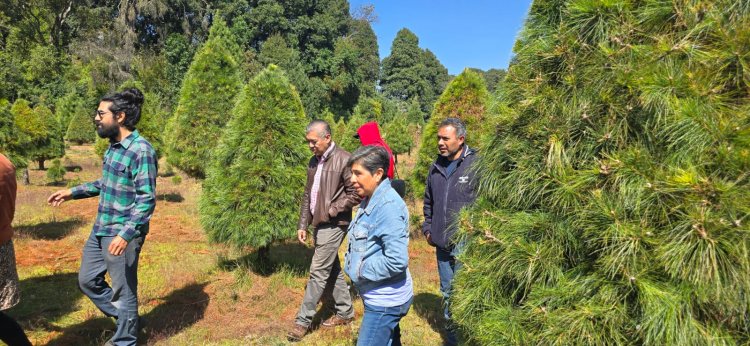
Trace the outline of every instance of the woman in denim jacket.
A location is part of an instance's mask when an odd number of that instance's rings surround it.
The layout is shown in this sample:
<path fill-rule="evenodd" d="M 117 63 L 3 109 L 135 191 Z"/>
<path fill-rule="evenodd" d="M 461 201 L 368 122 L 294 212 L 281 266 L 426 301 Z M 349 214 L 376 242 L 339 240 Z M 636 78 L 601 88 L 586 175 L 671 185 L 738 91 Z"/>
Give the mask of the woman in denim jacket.
<path fill-rule="evenodd" d="M 364 305 L 364 315 L 360 327 L 357 345 L 401 345 L 399 321 L 408 311 L 412 303 L 413 295 L 412 279 L 408 269 L 408 212 L 405 203 L 392 187 L 386 175 L 389 165 L 389 156 L 385 148 L 374 146 L 365 146 L 355 150 L 348 163 L 352 171 L 351 179 L 358 193 L 363 199 L 348 231 L 348 249 L 345 262 L 345 271 L 361 295 Z"/>

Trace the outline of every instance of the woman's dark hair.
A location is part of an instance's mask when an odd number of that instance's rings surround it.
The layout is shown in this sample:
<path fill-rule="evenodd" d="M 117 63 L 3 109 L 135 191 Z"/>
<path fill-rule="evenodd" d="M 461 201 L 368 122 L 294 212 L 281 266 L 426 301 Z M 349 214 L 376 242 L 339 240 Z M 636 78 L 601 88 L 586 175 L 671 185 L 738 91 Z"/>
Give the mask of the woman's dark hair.
<path fill-rule="evenodd" d="M 382 178 L 386 178 L 386 173 L 389 170 L 390 160 L 388 152 L 382 146 L 367 145 L 369 146 L 363 146 L 354 151 L 347 163 L 347 168 L 351 168 L 352 165 L 356 163 L 363 167 L 372 174 L 379 168 L 382 168 L 384 173 Z"/>
<path fill-rule="evenodd" d="M 125 114 L 124 126 L 129 130 L 134 131 L 137 123 L 139 122 L 141 113 L 141 107 L 144 101 L 144 96 L 140 90 L 136 88 L 130 88 L 117 93 L 106 95 L 100 101 L 113 102 L 109 109 L 115 116 L 121 112 Z"/>

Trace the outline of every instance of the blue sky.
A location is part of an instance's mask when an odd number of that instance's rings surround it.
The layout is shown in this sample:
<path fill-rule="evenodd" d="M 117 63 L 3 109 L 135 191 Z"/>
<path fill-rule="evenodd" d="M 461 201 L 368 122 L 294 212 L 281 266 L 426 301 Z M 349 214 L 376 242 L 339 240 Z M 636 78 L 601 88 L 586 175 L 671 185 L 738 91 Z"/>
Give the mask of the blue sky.
<path fill-rule="evenodd" d="M 420 48 L 429 48 L 448 69 L 450 74 L 458 74 L 466 67 L 474 67 L 486 70 L 492 68 L 507 68 L 517 33 L 521 28 L 529 7 L 531 0 L 409 0 L 350 0 L 351 10 L 363 4 L 373 4 L 378 18 L 377 22 L 372 25 L 377 36 L 381 60 L 389 55 L 392 41 L 400 29 L 406 27 L 418 36 Z"/>

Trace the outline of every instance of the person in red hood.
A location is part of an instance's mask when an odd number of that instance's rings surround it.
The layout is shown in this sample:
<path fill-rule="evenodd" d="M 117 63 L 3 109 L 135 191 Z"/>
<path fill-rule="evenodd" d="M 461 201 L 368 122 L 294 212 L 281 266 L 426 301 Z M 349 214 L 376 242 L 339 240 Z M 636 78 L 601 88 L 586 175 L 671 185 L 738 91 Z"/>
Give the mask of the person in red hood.
<path fill-rule="evenodd" d="M 391 150 L 387 144 L 382 138 L 378 126 L 376 122 L 367 122 L 360 127 L 357 131 L 356 137 L 358 138 L 363 146 L 372 145 L 384 147 L 387 151 L 389 153 L 390 163 L 387 176 L 390 180 L 394 180 L 394 169 L 395 165 L 394 160 L 394 156 Z"/>

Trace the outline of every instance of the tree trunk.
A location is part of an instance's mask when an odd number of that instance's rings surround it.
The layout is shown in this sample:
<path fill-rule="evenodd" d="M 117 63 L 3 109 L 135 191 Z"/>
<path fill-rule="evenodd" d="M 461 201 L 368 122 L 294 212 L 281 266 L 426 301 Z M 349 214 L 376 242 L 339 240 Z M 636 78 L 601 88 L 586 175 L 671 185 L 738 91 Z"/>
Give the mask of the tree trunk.
<path fill-rule="evenodd" d="M 30 185 L 29 173 L 28 168 L 25 168 L 23 172 L 22 179 L 23 185 Z"/>
<path fill-rule="evenodd" d="M 38 166 L 39 170 L 43 170 L 45 169 L 44 164 L 44 160 L 38 160 Z"/>

